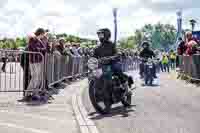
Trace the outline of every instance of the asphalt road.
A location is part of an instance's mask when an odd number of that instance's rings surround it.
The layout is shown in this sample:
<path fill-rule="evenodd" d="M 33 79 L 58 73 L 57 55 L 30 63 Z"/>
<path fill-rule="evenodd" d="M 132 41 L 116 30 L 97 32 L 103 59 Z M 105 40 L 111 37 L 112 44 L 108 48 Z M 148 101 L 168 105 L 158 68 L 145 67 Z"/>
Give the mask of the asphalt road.
<path fill-rule="evenodd" d="M 72 96 L 78 92 L 80 87 L 84 85 L 81 83 L 85 81 L 78 82 L 78 81 L 70 85 L 67 85 L 65 89 L 60 89 L 58 94 L 53 96 L 55 100 L 52 100 L 50 104 L 44 104 L 36 102 L 27 103 L 23 103 L 16 101 L 21 98 L 22 93 L 0 93 L 0 133 L 78 133 L 80 132 L 75 116 L 72 106 Z"/>
<path fill-rule="evenodd" d="M 113 106 L 113 108 L 110 115 L 103 116 L 96 113 L 90 103 L 87 89 L 83 95 L 83 100 L 85 104 L 87 110 L 90 117 L 94 121 L 101 133 L 200 133 L 200 127 L 199 125 L 200 121 L 200 88 L 190 84 L 187 84 L 183 81 L 178 80 L 171 74 L 164 73 L 159 76 L 159 86 L 149 87 L 145 87 L 141 86 L 142 82 L 136 77 L 137 89 L 134 96 L 132 100 L 133 106 L 131 109 L 124 110 L 121 104 Z M 132 73 L 133 76 L 137 77 L 135 73 Z"/>

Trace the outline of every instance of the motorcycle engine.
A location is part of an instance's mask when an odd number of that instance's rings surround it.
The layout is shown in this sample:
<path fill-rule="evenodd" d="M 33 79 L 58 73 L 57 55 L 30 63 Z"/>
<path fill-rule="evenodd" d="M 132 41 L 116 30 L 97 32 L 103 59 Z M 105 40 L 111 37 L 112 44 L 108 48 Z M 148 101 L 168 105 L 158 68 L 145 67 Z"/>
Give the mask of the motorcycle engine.
<path fill-rule="evenodd" d="M 120 80 L 117 76 L 113 76 L 112 83 L 112 88 L 113 90 L 112 91 L 114 95 L 115 99 L 120 100 L 123 95 L 125 91 L 125 89 L 124 89 L 122 84 Z"/>

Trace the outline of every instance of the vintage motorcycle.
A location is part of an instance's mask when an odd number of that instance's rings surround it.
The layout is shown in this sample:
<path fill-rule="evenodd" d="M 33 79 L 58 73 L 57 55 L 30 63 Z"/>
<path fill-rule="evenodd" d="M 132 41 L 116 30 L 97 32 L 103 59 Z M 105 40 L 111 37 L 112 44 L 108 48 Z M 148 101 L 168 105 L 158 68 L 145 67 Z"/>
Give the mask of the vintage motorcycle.
<path fill-rule="evenodd" d="M 89 97 L 92 104 L 96 111 L 102 114 L 104 114 L 109 113 L 112 105 L 120 102 L 126 107 L 130 107 L 131 105 L 132 95 L 132 91 L 136 88 L 131 88 L 131 87 L 129 83 L 130 82 L 132 78 L 130 76 L 129 79 L 124 83 L 122 83 L 119 77 L 120 76 L 115 75 L 112 70 L 111 68 L 110 61 L 116 60 L 117 56 L 113 56 L 111 57 L 107 57 L 99 59 L 93 58 L 93 57 L 88 60 L 88 67 L 90 72 L 88 77 L 89 85 Z"/>
<path fill-rule="evenodd" d="M 158 64 L 158 61 L 154 59 L 148 58 L 144 64 L 144 77 L 145 85 L 148 85 L 152 86 L 153 85 L 154 77 L 154 69 L 157 69 L 153 67 L 156 67 L 156 64 Z"/>

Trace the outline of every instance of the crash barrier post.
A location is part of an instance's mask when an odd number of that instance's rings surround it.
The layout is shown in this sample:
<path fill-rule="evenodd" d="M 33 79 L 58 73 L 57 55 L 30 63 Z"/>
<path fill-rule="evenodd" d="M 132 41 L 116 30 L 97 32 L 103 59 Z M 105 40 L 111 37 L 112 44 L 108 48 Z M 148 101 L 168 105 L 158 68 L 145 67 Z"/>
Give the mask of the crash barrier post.
<path fill-rule="evenodd" d="M 180 69 L 179 73 L 190 78 L 194 80 L 196 80 L 200 81 L 200 56 L 199 54 L 195 54 L 197 55 L 187 56 L 189 55 L 179 56 L 178 60 L 179 58 L 179 69 Z"/>
<path fill-rule="evenodd" d="M 1 68 L 0 75 L 0 92 L 25 92 L 31 92 L 36 91 L 35 89 L 37 86 L 37 91 L 42 91 L 44 87 L 44 74 L 45 70 L 44 66 L 44 55 L 38 52 L 23 51 L 13 50 L 9 50 L 1 49 L 0 52 L 0 64 Z"/>

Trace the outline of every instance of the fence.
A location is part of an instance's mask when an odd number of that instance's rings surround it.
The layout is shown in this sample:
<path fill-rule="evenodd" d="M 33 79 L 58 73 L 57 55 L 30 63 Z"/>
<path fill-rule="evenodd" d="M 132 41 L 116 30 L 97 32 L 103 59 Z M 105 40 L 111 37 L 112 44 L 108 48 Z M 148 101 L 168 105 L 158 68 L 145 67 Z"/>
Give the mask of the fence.
<path fill-rule="evenodd" d="M 181 74 L 182 74 L 189 77 L 190 78 L 195 80 L 199 80 L 200 82 L 200 55 L 193 55 L 191 56 L 179 56 L 178 60 L 179 60 L 180 75 Z"/>
<path fill-rule="evenodd" d="M 46 60 L 47 67 L 46 70 L 47 84 L 50 86 L 61 81 L 66 79 L 75 77 L 82 76 L 88 73 L 87 64 L 88 58 L 90 57 L 86 56 L 72 56 L 74 57 L 68 56 L 66 54 L 66 56 L 56 53 L 54 54 L 48 54 Z M 123 71 L 136 70 L 139 68 L 139 62 L 137 58 L 138 57 L 134 57 L 128 56 L 122 60 L 122 65 Z"/>
<path fill-rule="evenodd" d="M 36 77 L 40 79 L 36 79 L 34 80 L 39 80 L 41 81 L 38 90 L 42 90 L 43 87 L 44 89 L 44 73 L 43 75 L 45 63 L 44 61 L 44 57 L 41 53 L 24 51 L 12 50 L 0 50 L 0 60 L 1 58 L 0 64 L 1 68 L 0 75 L 0 92 L 23 92 L 25 91 L 24 88 L 27 88 L 29 84 L 27 81 L 31 79 L 29 68 L 29 60 L 39 63 L 40 61 L 41 67 L 40 71 L 42 72 L 39 77 Z M 33 74 L 38 72 L 39 71 L 35 71 Z M 33 90 L 28 90 L 31 91 Z"/>
<path fill-rule="evenodd" d="M 88 72 L 87 67 L 87 63 L 88 57 L 86 56 L 76 56 L 60 55 L 59 53 L 55 53 L 53 54 L 48 54 L 46 57 L 46 77 L 46 81 L 49 86 L 51 86 L 51 85 L 66 79 L 76 77 L 85 75 Z"/>
<path fill-rule="evenodd" d="M 62 55 L 58 52 L 51 53 L 45 54 L 34 52 L 27 51 L 9 50 L 0 50 L 0 64 L 1 68 L 6 68 L 5 71 L 0 71 L 0 92 L 22 92 L 31 91 L 32 93 L 34 86 L 39 91 L 49 91 L 45 88 L 51 87 L 54 84 L 58 83 L 66 79 L 76 77 L 83 76 L 88 73 L 87 64 L 88 56 L 78 56 Z M 122 60 L 123 71 L 137 70 L 139 66 L 139 62 L 137 57 L 128 56 Z M 32 89 L 26 89 L 30 87 Z"/>

